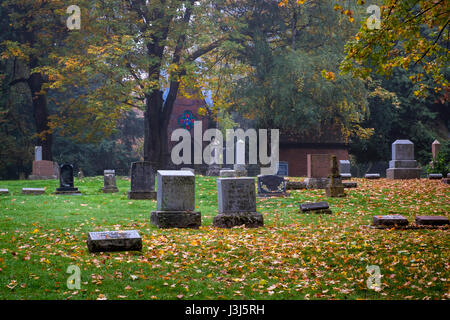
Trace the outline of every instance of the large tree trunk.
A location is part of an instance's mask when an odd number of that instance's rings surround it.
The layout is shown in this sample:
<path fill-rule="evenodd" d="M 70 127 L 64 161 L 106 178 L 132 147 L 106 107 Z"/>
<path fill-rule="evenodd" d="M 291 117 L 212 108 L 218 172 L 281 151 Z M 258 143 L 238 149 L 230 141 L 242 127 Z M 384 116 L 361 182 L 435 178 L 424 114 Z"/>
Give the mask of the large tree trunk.
<path fill-rule="evenodd" d="M 42 159 L 52 161 L 52 134 L 49 133 L 41 134 L 49 130 L 48 121 L 48 115 L 47 100 L 46 93 L 41 92 L 43 81 L 41 73 L 33 73 L 30 77 L 28 81 L 32 96 L 32 101 L 37 134 L 39 135 L 37 141 L 37 145 L 42 146 Z"/>

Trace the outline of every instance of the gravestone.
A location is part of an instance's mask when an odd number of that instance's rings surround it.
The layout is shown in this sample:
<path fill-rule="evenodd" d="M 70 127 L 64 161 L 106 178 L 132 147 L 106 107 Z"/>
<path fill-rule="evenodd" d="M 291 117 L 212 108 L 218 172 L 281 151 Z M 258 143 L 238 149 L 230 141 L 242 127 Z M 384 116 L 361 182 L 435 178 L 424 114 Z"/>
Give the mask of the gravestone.
<path fill-rule="evenodd" d="M 63 164 L 60 168 L 60 187 L 56 189 L 56 194 L 67 195 L 81 195 L 81 194 L 78 189 L 79 188 L 74 187 L 73 169 L 73 165 L 69 164 Z"/>
<path fill-rule="evenodd" d="M 338 165 L 337 158 L 334 154 L 331 158 L 330 167 L 329 182 L 325 188 L 326 194 L 329 197 L 343 197 L 345 196 L 345 192 L 344 187 L 342 183 Z"/>
<path fill-rule="evenodd" d="M 437 180 L 442 179 L 443 175 L 442 177 L 442 174 L 438 173 L 430 173 L 432 174 L 428 174 L 428 178 L 432 180 Z"/>
<path fill-rule="evenodd" d="M 32 168 L 32 173 L 29 177 L 30 180 L 44 180 L 57 179 L 58 175 L 54 167 L 55 166 L 54 162 L 45 160 L 40 160 L 38 161 L 33 161 Z"/>
<path fill-rule="evenodd" d="M 42 161 L 42 146 L 36 146 L 35 149 L 35 161 Z"/>
<path fill-rule="evenodd" d="M 104 170 L 104 186 L 102 189 L 103 193 L 114 193 L 119 191 L 119 190 L 116 185 L 116 181 L 115 170 Z"/>
<path fill-rule="evenodd" d="M 387 227 L 404 226 L 408 225 L 408 221 L 404 216 L 397 214 L 395 215 L 387 215 L 379 216 L 381 215 L 375 216 L 373 216 L 373 225 L 379 227 Z"/>
<path fill-rule="evenodd" d="M 195 169 L 191 168 L 182 168 L 179 170 L 184 171 L 189 171 L 192 172 L 195 176 Z"/>
<path fill-rule="evenodd" d="M 350 161 L 348 160 L 340 160 L 339 163 L 339 168 L 340 174 L 342 179 L 351 179 L 352 176 L 350 170 Z"/>
<path fill-rule="evenodd" d="M 442 183 L 450 185 L 450 178 L 445 178 L 441 180 L 442 182 Z"/>
<path fill-rule="evenodd" d="M 300 209 L 302 213 L 307 213 L 326 214 L 332 214 L 332 212 L 329 208 L 329 206 L 328 202 L 323 202 L 311 203 L 307 202 L 309 203 L 304 203 L 300 204 Z"/>
<path fill-rule="evenodd" d="M 369 174 L 365 174 L 364 178 L 367 179 L 380 179 L 380 174 L 376 173 L 371 173 L 373 174 L 367 173 Z"/>
<path fill-rule="evenodd" d="M 307 154 L 307 178 L 305 179 L 308 189 L 322 189 L 326 188 L 327 184 L 328 184 L 329 180 L 328 176 L 330 168 L 330 164 L 331 154 Z"/>
<path fill-rule="evenodd" d="M 133 162 L 130 170 L 131 184 L 131 189 L 128 193 L 128 198 L 136 200 L 156 199 L 155 182 L 155 177 L 154 173 L 153 168 L 150 162 Z"/>
<path fill-rule="evenodd" d="M 83 172 L 81 168 L 80 169 L 78 173 L 78 179 L 83 179 L 85 177 Z"/>
<path fill-rule="evenodd" d="M 342 183 L 345 189 L 346 188 L 357 188 L 357 182 L 345 182 L 343 181 Z"/>
<path fill-rule="evenodd" d="M 285 178 L 277 175 L 258 175 L 257 179 L 258 193 L 258 197 L 282 196 L 287 196 L 286 189 L 286 183 Z"/>
<path fill-rule="evenodd" d="M 220 177 L 236 177 L 237 175 L 236 171 L 231 169 L 221 169 L 219 175 L 220 173 Z"/>
<path fill-rule="evenodd" d="M 142 239 L 139 234 L 136 230 L 129 230 L 127 231 L 113 231 L 93 232 L 89 232 L 88 236 L 87 245 L 90 252 L 102 252 L 125 251 L 142 251 Z"/>
<path fill-rule="evenodd" d="M 289 190 L 295 190 L 306 189 L 307 187 L 307 186 L 306 182 L 302 181 L 295 181 L 287 180 L 286 183 L 286 189 Z"/>
<path fill-rule="evenodd" d="M 386 179 L 420 179 L 421 168 L 417 168 L 417 163 L 414 159 L 414 145 L 411 141 L 407 140 L 396 140 L 392 145 L 392 159 L 389 163 L 389 167 L 386 171 Z"/>
<path fill-rule="evenodd" d="M 43 188 L 22 188 L 22 194 L 25 195 L 40 195 L 45 194 L 45 189 Z"/>
<path fill-rule="evenodd" d="M 244 164 L 235 164 L 233 165 L 233 169 L 236 173 L 236 176 L 239 177 L 245 177 L 247 176 L 247 172 L 246 165 Z"/>
<path fill-rule="evenodd" d="M 235 177 L 233 178 L 218 178 L 217 181 L 218 205 L 218 215 L 214 217 L 213 222 L 214 226 L 222 228 L 231 228 L 235 226 L 245 225 L 245 227 L 260 227 L 264 225 L 263 216 L 256 211 L 256 201 L 255 182 L 254 178 L 246 177 Z"/>
<path fill-rule="evenodd" d="M 449 224 L 449 220 L 447 217 L 443 216 L 416 216 L 416 224 L 419 225 L 436 226 L 447 225 Z"/>
<path fill-rule="evenodd" d="M 277 175 L 280 176 L 289 176 L 289 166 L 287 161 L 279 161 L 278 166 L 278 170 Z"/>
<path fill-rule="evenodd" d="M 261 174 L 261 169 L 259 165 L 257 164 L 248 164 L 247 169 L 247 173 L 249 177 L 255 177 Z"/>
<path fill-rule="evenodd" d="M 432 156 L 433 160 L 436 160 L 439 152 L 440 152 L 441 146 L 440 142 L 437 140 L 435 140 L 432 144 Z"/>
<path fill-rule="evenodd" d="M 189 171 L 165 170 L 159 170 L 157 173 L 157 211 L 151 212 L 151 223 L 160 228 L 197 228 L 201 226 L 201 212 L 195 211 L 195 175 Z"/>
<path fill-rule="evenodd" d="M 0 189 L 0 195 L 9 195 L 9 189 Z"/>

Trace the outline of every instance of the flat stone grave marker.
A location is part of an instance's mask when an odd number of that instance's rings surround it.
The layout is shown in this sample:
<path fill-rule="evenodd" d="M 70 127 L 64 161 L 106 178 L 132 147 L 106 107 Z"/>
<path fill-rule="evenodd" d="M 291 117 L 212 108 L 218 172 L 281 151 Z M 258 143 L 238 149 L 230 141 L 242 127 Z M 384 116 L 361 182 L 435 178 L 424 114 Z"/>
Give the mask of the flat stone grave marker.
<path fill-rule="evenodd" d="M 0 195 L 8 195 L 9 193 L 9 189 L 0 189 Z"/>
<path fill-rule="evenodd" d="M 190 171 L 168 170 L 158 170 L 157 175 L 157 211 L 151 212 L 151 223 L 160 228 L 198 228 L 201 224 L 201 212 L 195 211 L 195 175 Z"/>
<path fill-rule="evenodd" d="M 129 230 L 127 231 L 113 231 L 93 232 L 89 232 L 88 236 L 87 245 L 90 252 L 100 252 L 123 251 L 142 251 L 142 239 L 137 230 Z"/>
<path fill-rule="evenodd" d="M 369 179 L 380 179 L 380 174 L 376 173 L 371 173 L 373 174 L 365 174 L 364 178 Z"/>
<path fill-rule="evenodd" d="M 285 178 L 277 175 L 258 175 L 257 179 L 258 191 L 258 197 L 282 196 L 287 196 L 286 189 L 286 183 Z"/>
<path fill-rule="evenodd" d="M 22 194 L 27 195 L 40 195 L 45 194 L 45 189 L 43 188 L 22 188 Z"/>
<path fill-rule="evenodd" d="M 62 164 L 60 170 L 60 187 L 56 189 L 56 194 L 69 195 L 81 195 L 81 194 L 78 189 L 79 188 L 74 187 L 73 169 L 73 165 L 69 164 Z"/>
<path fill-rule="evenodd" d="M 416 216 L 416 224 L 419 225 L 436 226 L 447 225 L 449 224 L 449 220 L 447 217 L 443 216 Z"/>
<path fill-rule="evenodd" d="M 329 209 L 329 205 L 328 202 L 321 202 L 311 203 L 307 202 L 309 203 L 304 203 L 300 204 L 300 209 L 302 213 L 309 213 L 326 214 L 330 214 L 333 212 Z"/>
<path fill-rule="evenodd" d="M 380 216 L 382 215 L 373 216 L 373 226 L 386 227 L 403 226 L 407 226 L 409 222 L 408 221 L 404 216 L 397 214 L 395 215 L 386 215 Z"/>
<path fill-rule="evenodd" d="M 217 181 L 218 207 L 218 215 L 214 217 L 213 222 L 214 226 L 222 228 L 231 228 L 235 226 L 245 225 L 246 228 L 256 227 L 260 227 L 264 225 L 263 216 L 256 211 L 256 199 L 255 182 L 254 178 L 246 177 L 236 177 L 232 178 L 218 178 Z"/>
<path fill-rule="evenodd" d="M 438 173 L 440 174 L 429 174 L 428 177 L 430 180 L 437 180 L 442 179 L 443 175 L 442 177 L 442 174 Z"/>

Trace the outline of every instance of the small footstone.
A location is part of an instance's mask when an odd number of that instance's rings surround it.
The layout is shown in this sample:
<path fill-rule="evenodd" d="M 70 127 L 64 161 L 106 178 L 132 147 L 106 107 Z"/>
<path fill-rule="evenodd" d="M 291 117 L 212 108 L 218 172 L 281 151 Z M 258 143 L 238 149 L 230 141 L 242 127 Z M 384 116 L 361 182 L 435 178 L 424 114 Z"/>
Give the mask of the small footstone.
<path fill-rule="evenodd" d="M 342 182 L 342 183 L 344 186 L 344 188 L 357 188 L 357 183 L 355 182 Z"/>
<path fill-rule="evenodd" d="M 449 220 L 447 217 L 443 216 L 416 216 L 416 224 L 419 225 L 438 226 L 444 225 L 448 225 L 449 224 Z"/>
<path fill-rule="evenodd" d="M 306 182 L 302 181 L 288 181 L 290 180 L 286 181 L 286 189 L 289 190 L 293 190 L 306 189 L 307 187 L 307 186 Z"/>
<path fill-rule="evenodd" d="M 326 214 L 332 214 L 332 212 L 329 208 L 329 206 L 328 202 L 319 202 L 315 203 L 304 203 L 300 204 L 300 209 L 302 213 L 307 213 Z"/>
<path fill-rule="evenodd" d="M 89 232 L 88 236 L 87 245 L 90 252 L 99 252 L 122 251 L 142 251 L 142 240 L 139 234 L 136 230 L 130 230 L 128 231 L 115 231 L 93 232 Z"/>
<path fill-rule="evenodd" d="M 340 175 L 342 179 L 343 180 L 347 180 L 352 178 L 352 175 L 349 173 L 340 173 Z"/>
<path fill-rule="evenodd" d="M 22 194 L 27 195 L 40 195 L 45 194 L 45 189 L 43 188 L 22 188 Z"/>
<path fill-rule="evenodd" d="M 380 179 L 380 174 L 376 173 L 377 174 L 365 174 L 364 178 L 369 179 Z"/>
<path fill-rule="evenodd" d="M 0 195 L 8 195 L 9 193 L 9 189 L 0 189 Z"/>
<path fill-rule="evenodd" d="M 408 221 L 404 216 L 400 215 L 386 215 L 382 216 L 373 216 L 373 225 L 376 226 L 384 226 L 388 227 L 399 226 L 404 226 L 408 225 Z"/>
<path fill-rule="evenodd" d="M 450 185 L 450 178 L 445 178 L 441 180 L 442 182 L 442 183 Z"/>
<path fill-rule="evenodd" d="M 442 177 L 442 174 L 429 174 L 428 177 L 431 181 L 431 179 L 433 180 L 437 180 L 442 179 L 443 175 Z"/>

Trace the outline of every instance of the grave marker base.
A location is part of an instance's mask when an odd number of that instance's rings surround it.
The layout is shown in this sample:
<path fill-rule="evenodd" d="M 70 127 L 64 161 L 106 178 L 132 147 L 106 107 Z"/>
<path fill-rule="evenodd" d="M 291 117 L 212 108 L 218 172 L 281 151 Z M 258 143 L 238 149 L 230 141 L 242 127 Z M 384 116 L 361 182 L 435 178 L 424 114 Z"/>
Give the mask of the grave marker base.
<path fill-rule="evenodd" d="M 137 200 L 156 200 L 157 196 L 157 192 L 155 191 L 132 191 L 128 192 L 128 199 Z"/>
<path fill-rule="evenodd" d="M 136 230 L 131 230 L 129 231 L 115 231 L 93 232 L 89 232 L 88 236 L 87 245 L 90 252 L 99 252 L 122 251 L 142 251 L 142 239 L 139 234 Z"/>
<path fill-rule="evenodd" d="M 263 217 L 260 213 L 254 212 L 240 212 L 236 213 L 221 213 L 214 217 L 213 222 L 213 226 L 221 228 L 232 228 L 232 227 L 245 225 L 246 228 L 255 228 L 264 226 L 264 221 Z"/>
<path fill-rule="evenodd" d="M 150 221 L 159 228 L 191 228 L 198 229 L 201 225 L 201 213 L 194 211 L 155 211 L 151 212 Z"/>

